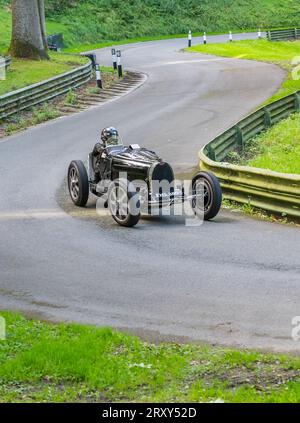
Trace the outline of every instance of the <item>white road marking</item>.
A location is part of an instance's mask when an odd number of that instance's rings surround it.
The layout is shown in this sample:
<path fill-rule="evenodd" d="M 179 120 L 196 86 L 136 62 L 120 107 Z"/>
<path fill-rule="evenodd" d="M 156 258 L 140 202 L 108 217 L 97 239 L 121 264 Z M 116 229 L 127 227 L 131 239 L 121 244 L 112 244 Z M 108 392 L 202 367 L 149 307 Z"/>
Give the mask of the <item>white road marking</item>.
<path fill-rule="evenodd" d="M 171 65 L 183 64 L 196 63 L 202 63 L 211 62 L 226 61 L 231 60 L 240 59 L 246 56 L 246 54 L 243 54 L 238 56 L 232 57 L 225 57 L 209 59 L 204 59 L 186 60 L 182 60 L 166 62 L 162 62 L 148 66 L 149 67 L 153 67 Z"/>
<path fill-rule="evenodd" d="M 53 209 L 39 209 L 19 210 L 8 212 L 10 211 L 0 211 L 0 221 L 15 220 L 31 220 L 36 219 L 40 220 L 57 219 L 65 218 L 70 217 L 95 217 L 100 216 L 102 217 L 107 216 L 111 216 L 109 210 L 104 208 L 103 209 L 94 207 L 96 208 L 74 208 L 73 210 L 69 210 L 65 212 L 63 210 Z"/>
<path fill-rule="evenodd" d="M 63 211 L 57 210 L 41 210 L 35 209 L 37 210 L 27 210 L 13 211 L 9 212 L 9 211 L 0 212 L 0 220 L 14 220 L 35 219 L 42 219 L 61 218 L 66 217 L 66 215 Z"/>

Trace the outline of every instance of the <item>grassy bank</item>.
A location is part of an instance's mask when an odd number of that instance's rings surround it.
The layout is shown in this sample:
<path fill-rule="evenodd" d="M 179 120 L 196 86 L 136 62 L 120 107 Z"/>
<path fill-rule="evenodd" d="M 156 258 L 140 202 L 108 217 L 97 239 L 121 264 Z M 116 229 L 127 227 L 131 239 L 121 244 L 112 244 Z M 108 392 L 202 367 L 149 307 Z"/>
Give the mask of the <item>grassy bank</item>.
<path fill-rule="evenodd" d="M 17 314 L 4 312 L 0 314 L 6 319 L 7 339 L 0 342 L 0 402 L 29 401 L 155 401 L 214 401 L 218 400 L 243 402 L 248 401 L 300 402 L 300 359 L 296 358 L 238 351 L 229 349 L 192 345 L 164 344 L 156 345 L 146 343 L 136 338 L 112 330 L 71 324 L 49 324 L 27 319 Z"/>
<path fill-rule="evenodd" d="M 63 32 L 66 43 L 68 47 L 84 44 L 90 44 L 127 39 L 168 36 L 176 34 L 186 34 L 189 29 L 195 32 L 212 32 L 243 31 L 250 28 L 262 28 L 287 26 L 291 27 L 299 25 L 300 6 L 298 0 L 290 0 L 284 3 L 279 0 L 260 0 L 258 8 L 255 0 L 196 0 L 134 0 L 124 2 L 120 0 L 72 0 L 72 2 L 65 0 L 46 0 L 47 32 L 52 33 Z M 0 0 L 0 50 L 6 48 L 9 42 L 10 34 L 10 12 L 9 8 L 10 0 Z"/>
<path fill-rule="evenodd" d="M 300 89 L 300 79 L 296 80 L 292 79 L 292 59 L 297 56 L 299 56 L 300 46 L 300 41 L 290 42 L 270 42 L 266 40 L 247 40 L 243 41 L 235 41 L 231 43 L 223 44 L 211 44 L 194 46 L 186 50 L 188 51 L 215 55 L 225 57 L 262 61 L 273 63 L 282 67 L 289 72 L 279 91 L 267 101 L 270 102 L 290 94 Z"/>
<path fill-rule="evenodd" d="M 245 146 L 245 149 L 241 156 L 234 153 L 230 155 L 231 161 L 237 164 L 247 165 L 260 168 L 264 168 L 279 172 L 296 174 L 300 174 L 300 114 L 298 113 L 279 123 L 261 135 L 247 142 Z"/>
<path fill-rule="evenodd" d="M 87 59 L 78 55 L 73 55 L 50 52 L 51 60 L 49 61 L 40 61 L 20 59 L 14 59 L 9 69 L 6 73 L 6 78 L 4 81 L 0 81 L 0 95 L 44 80 L 68 71 L 86 63 L 87 63 Z"/>

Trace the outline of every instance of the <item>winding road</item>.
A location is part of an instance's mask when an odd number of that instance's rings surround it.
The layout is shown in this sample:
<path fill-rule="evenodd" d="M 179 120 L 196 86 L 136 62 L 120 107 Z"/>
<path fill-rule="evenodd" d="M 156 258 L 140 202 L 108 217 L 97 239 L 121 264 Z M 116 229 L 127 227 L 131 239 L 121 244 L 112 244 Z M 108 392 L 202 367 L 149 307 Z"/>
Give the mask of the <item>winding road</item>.
<path fill-rule="evenodd" d="M 178 173 L 190 173 L 197 165 L 197 154 L 200 147 L 255 108 L 277 90 L 284 77 L 284 72 L 275 66 L 252 61 L 227 59 L 181 52 L 187 40 L 175 39 L 122 46 L 124 67 L 145 73 L 148 78 L 140 88 L 121 98 L 83 112 L 47 123 L 0 141 L 0 309 L 17 309 L 45 319 L 83 322 L 129 330 L 148 339 L 189 340 L 272 350 L 299 352 L 300 344 L 291 339 L 292 318 L 300 314 L 300 231 L 296 228 L 256 220 L 232 212 L 222 211 L 216 219 L 199 227 L 186 227 L 182 218 L 144 218 L 135 229 L 120 228 L 110 217 L 96 217 L 94 197 L 85 210 L 74 209 L 66 192 L 65 180 L 68 164 L 73 159 L 84 159 L 97 140 L 102 127 L 113 125 L 119 129 L 125 141 L 152 148 L 173 165 Z M 111 64 L 110 48 L 96 52 L 102 64 Z M 224 35 L 208 38 L 218 42 L 226 41 Z M 241 34 L 235 38 L 253 38 L 256 34 Z"/>

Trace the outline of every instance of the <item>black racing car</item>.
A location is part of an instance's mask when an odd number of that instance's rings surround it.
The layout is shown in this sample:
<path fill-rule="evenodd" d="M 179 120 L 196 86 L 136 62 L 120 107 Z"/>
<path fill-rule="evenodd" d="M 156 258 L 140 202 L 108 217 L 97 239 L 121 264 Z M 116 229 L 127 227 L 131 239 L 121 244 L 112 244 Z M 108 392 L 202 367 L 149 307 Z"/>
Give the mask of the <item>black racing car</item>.
<path fill-rule="evenodd" d="M 135 144 L 124 146 L 120 139 L 118 132 L 115 128 L 107 128 L 102 131 L 101 138 L 102 143 L 97 143 L 88 157 L 88 169 L 86 169 L 82 161 L 75 160 L 70 163 L 68 171 L 68 185 L 71 198 L 75 205 L 83 207 L 87 204 L 90 192 L 103 199 L 104 207 L 108 208 L 115 221 L 122 226 L 132 227 L 138 223 L 142 212 L 154 215 L 161 213 L 163 209 L 175 207 L 185 202 L 189 203 L 193 216 L 197 215 L 204 220 L 209 220 L 215 217 L 220 210 L 222 199 L 222 192 L 218 179 L 210 172 L 199 172 L 194 175 L 188 186 L 175 180 L 172 167 L 164 161 L 154 152 Z"/>

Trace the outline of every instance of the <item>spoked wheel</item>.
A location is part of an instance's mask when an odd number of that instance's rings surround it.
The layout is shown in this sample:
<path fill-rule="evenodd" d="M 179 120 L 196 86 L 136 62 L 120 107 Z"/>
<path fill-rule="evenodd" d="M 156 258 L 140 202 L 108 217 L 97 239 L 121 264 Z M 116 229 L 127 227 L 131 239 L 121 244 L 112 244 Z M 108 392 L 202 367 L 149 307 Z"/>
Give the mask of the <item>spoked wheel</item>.
<path fill-rule="evenodd" d="M 69 192 L 72 200 L 74 204 L 81 207 L 85 206 L 88 200 L 89 194 L 89 185 L 87 173 L 84 164 L 80 161 L 72 161 L 69 167 L 68 172 L 68 182 Z"/>
<path fill-rule="evenodd" d="M 209 172 L 201 172 L 194 177 L 192 184 L 192 194 L 195 196 L 192 200 L 192 207 L 196 215 L 203 218 L 207 220 L 213 219 L 219 212 L 222 202 L 222 192 L 221 187 L 219 181 L 213 173 Z"/>
<path fill-rule="evenodd" d="M 137 196 L 137 192 L 133 187 L 129 187 L 126 183 L 116 182 L 112 182 L 108 194 L 108 203 L 109 209 L 113 218 L 119 225 L 127 227 L 131 227 L 135 226 L 138 222 L 140 218 L 140 202 Z"/>

